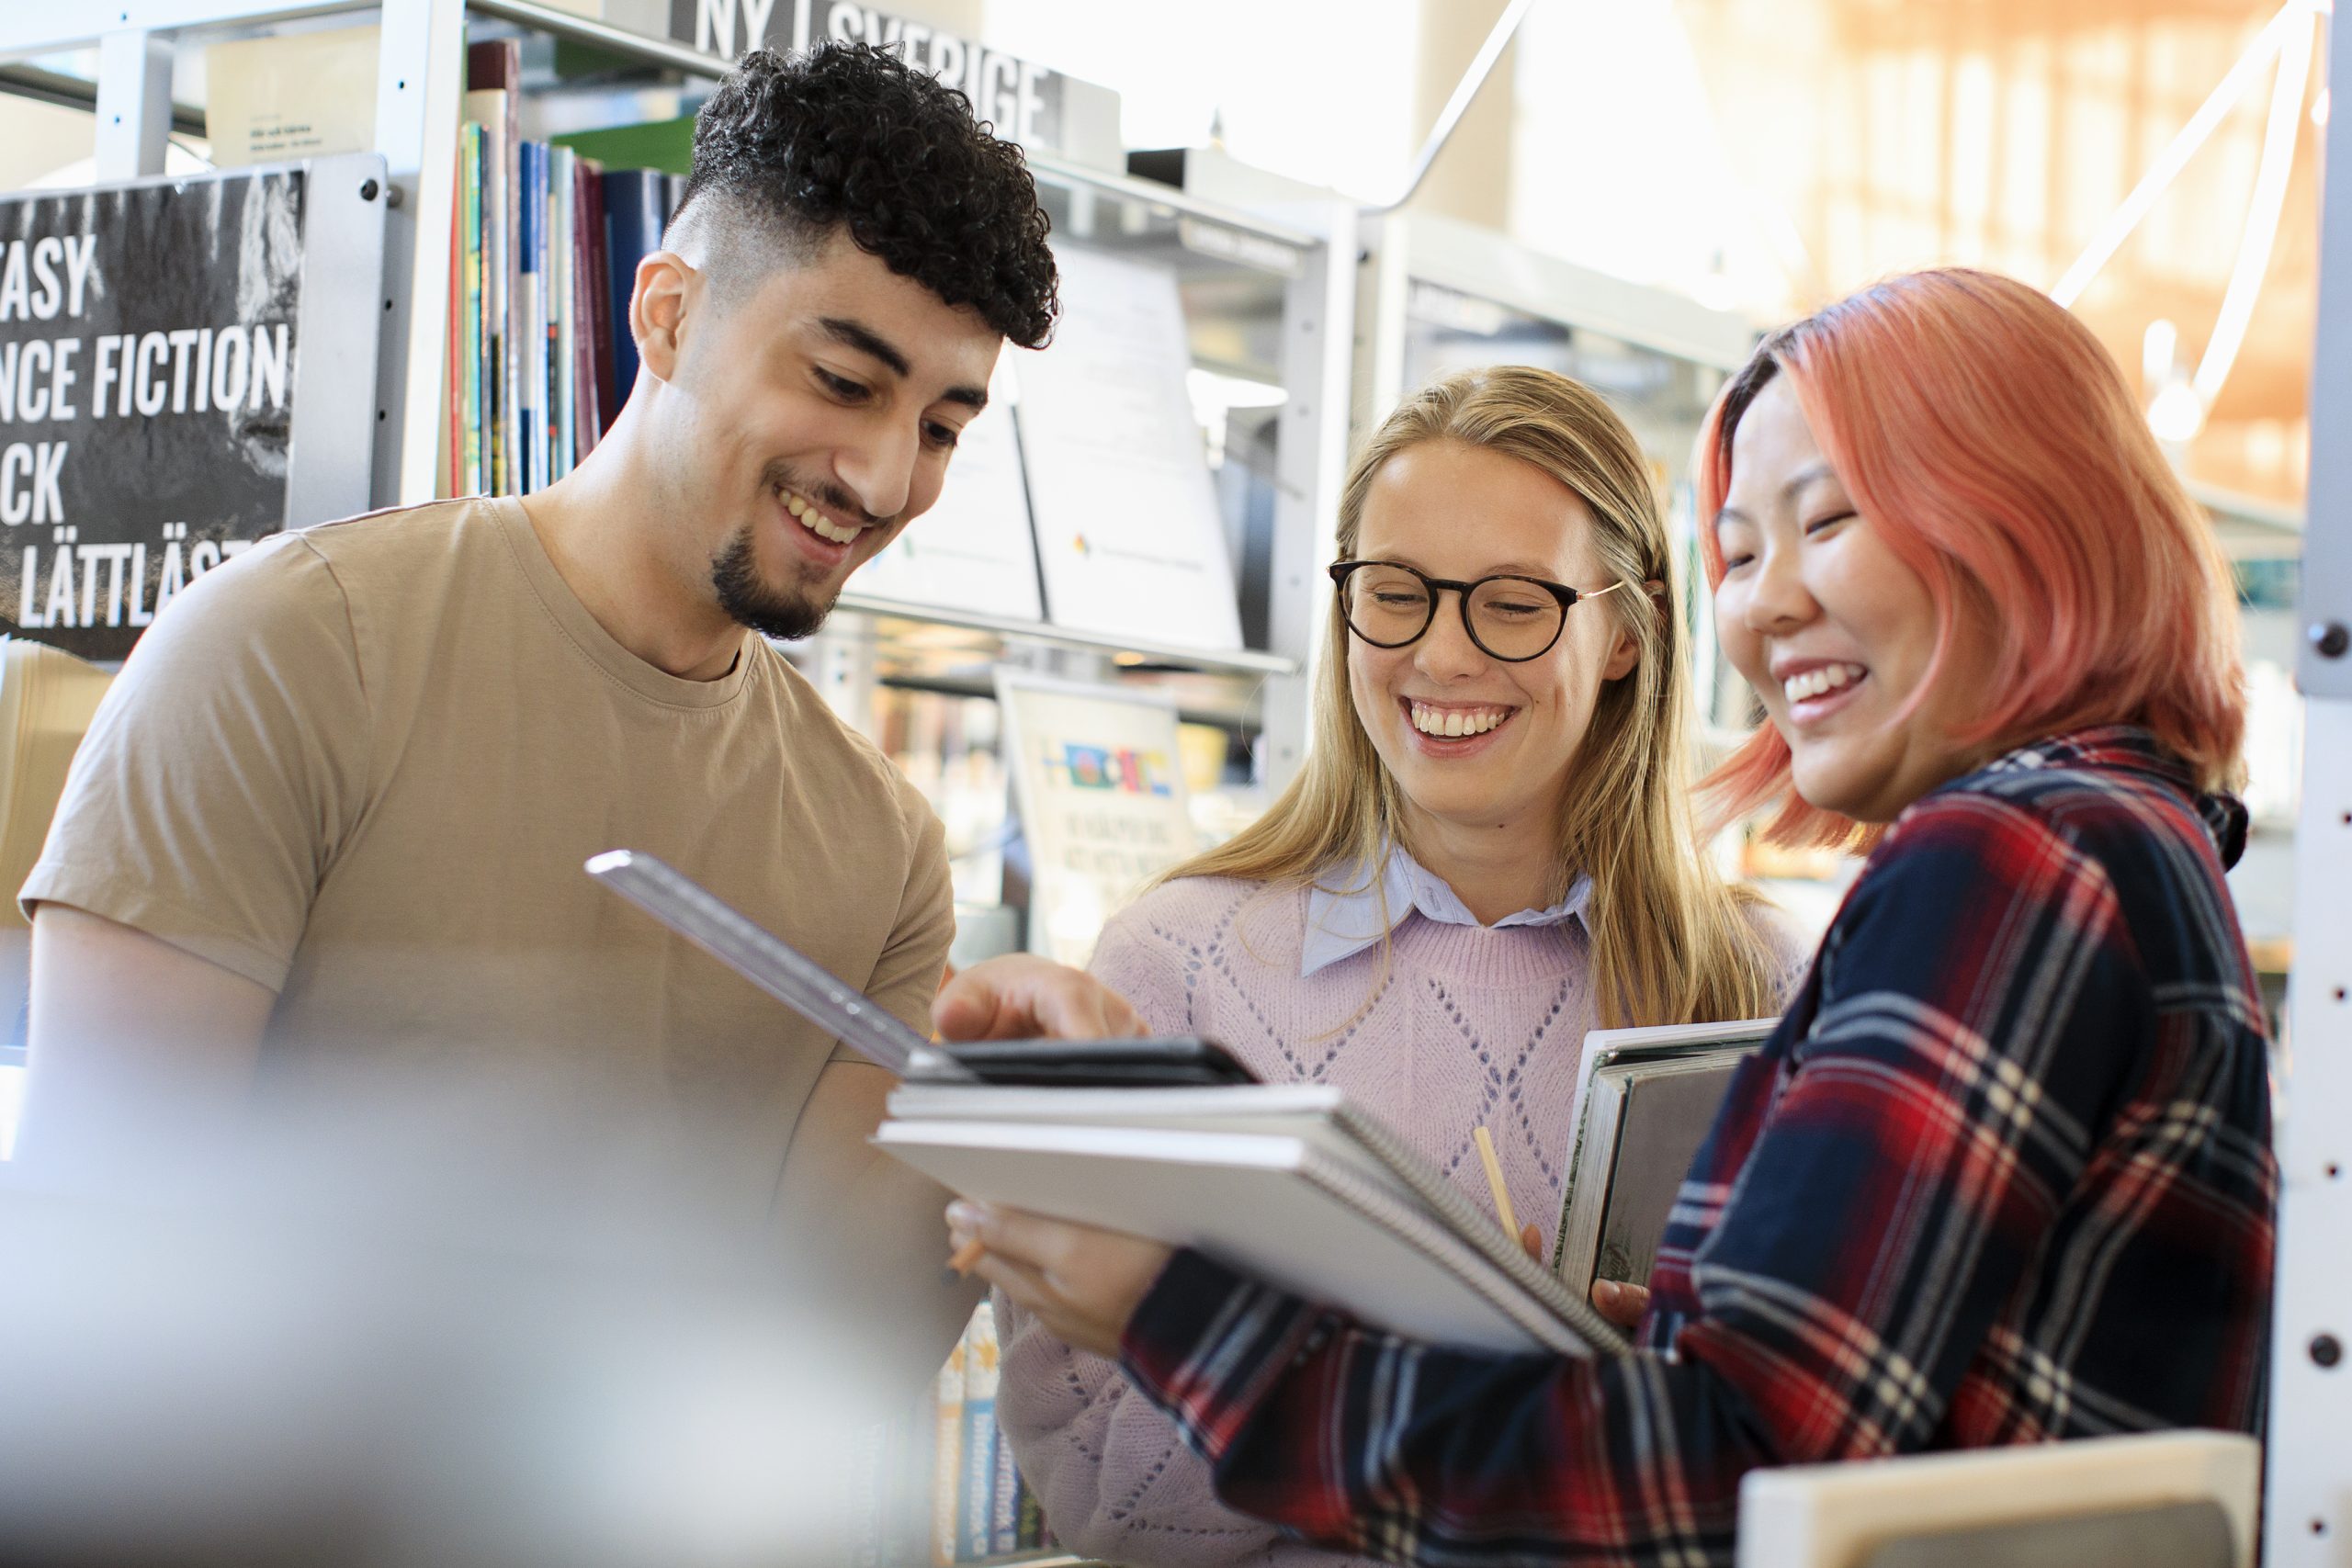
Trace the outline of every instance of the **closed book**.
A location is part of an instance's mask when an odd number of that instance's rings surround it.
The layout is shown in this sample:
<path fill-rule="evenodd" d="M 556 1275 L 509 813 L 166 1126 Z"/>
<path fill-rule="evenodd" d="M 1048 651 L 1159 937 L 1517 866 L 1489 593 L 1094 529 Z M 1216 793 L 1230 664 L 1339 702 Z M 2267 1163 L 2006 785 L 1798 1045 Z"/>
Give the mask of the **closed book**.
<path fill-rule="evenodd" d="M 492 348 L 486 376 L 491 393 L 488 424 L 492 448 L 490 478 L 495 493 L 517 493 L 523 486 L 520 383 L 523 358 L 519 334 L 521 183 L 520 173 L 520 41 L 514 38 L 472 42 L 468 49 L 469 118 L 478 93 L 499 95 L 486 104 L 483 122 L 490 132 L 485 151 L 484 251 Z"/>
<path fill-rule="evenodd" d="M 1017 1475 L 1018 1492 L 1016 1502 L 1017 1530 L 1014 1550 L 1022 1551 L 1034 1551 L 1043 1548 L 1047 1540 L 1041 1502 L 1024 1478 Z"/>
<path fill-rule="evenodd" d="M 453 180 L 445 364 L 442 494 L 446 497 L 463 496 L 465 462 L 464 442 L 465 288 L 465 139 L 461 126 Z"/>
<path fill-rule="evenodd" d="M 591 300 L 593 276 L 587 224 L 590 215 L 587 192 L 593 173 L 592 164 L 569 149 L 563 149 L 562 164 L 566 294 L 561 353 L 565 377 L 567 425 L 564 439 L 567 469 L 576 466 L 593 446 L 596 430 L 594 371 L 591 344 L 594 313 Z"/>
<path fill-rule="evenodd" d="M 481 494 L 489 489 L 488 396 L 486 378 L 491 351 L 482 224 L 485 192 L 486 127 L 470 119 L 461 128 L 463 255 L 461 284 L 464 298 L 462 327 L 464 361 L 459 382 L 463 403 L 463 479 L 458 494 Z"/>
<path fill-rule="evenodd" d="M 1012 1447 L 1000 1427 L 995 1434 L 995 1472 L 990 1499 L 991 1511 L 989 1543 L 989 1555 L 1004 1555 L 1018 1550 L 1019 1521 L 1018 1504 L 1021 1483 Z"/>
<path fill-rule="evenodd" d="M 582 451 L 591 450 L 619 412 L 619 400 L 615 379 L 613 277 L 605 217 L 605 190 L 602 168 L 584 158 L 580 164 L 582 209 L 581 246 L 588 263 L 583 289 L 586 301 L 584 348 L 592 368 L 594 393 L 593 411 L 584 433 Z M 620 330 L 627 332 L 625 316 Z"/>
<path fill-rule="evenodd" d="M 512 488 L 508 475 L 513 448 L 509 434 L 514 379 L 509 373 L 512 309 L 510 277 L 513 231 L 507 218 L 510 188 L 514 183 L 508 127 L 511 117 L 511 94 L 494 90 L 470 90 L 465 95 L 466 117 L 481 129 L 481 250 L 482 276 L 483 364 L 481 424 L 487 491 L 506 494 Z"/>
<path fill-rule="evenodd" d="M 525 494 L 545 484 L 545 147 L 526 141 L 517 149 L 521 196 L 517 238 L 519 291 L 514 322 L 518 346 L 517 386 L 520 418 L 519 470 L 515 489 Z"/>
<path fill-rule="evenodd" d="M 984 1301 L 977 1310 L 967 1337 L 963 1412 L 963 1473 L 959 1489 L 958 1561 L 974 1562 L 991 1555 L 992 1505 L 1000 1437 L 995 1419 L 995 1403 L 999 1379 L 999 1349 L 990 1305 Z"/>
<path fill-rule="evenodd" d="M 1647 1279 L 1674 1201 L 1741 1060 L 1768 1038 L 1775 1020 L 1589 1032 L 1580 1060 L 1569 1161 L 1553 1258 L 1554 1270 L 1571 1292 L 1584 1295 L 1597 1278 L 1643 1284 Z"/>
<path fill-rule="evenodd" d="M 633 387 L 639 368 L 639 358 L 628 323 L 628 310 L 638 266 L 644 256 L 661 248 L 667 214 L 667 178 L 658 170 L 614 170 L 605 172 L 602 182 L 608 242 L 612 321 L 610 333 L 617 398 L 625 400 Z"/>
<path fill-rule="evenodd" d="M 566 148 L 550 150 L 548 265 L 551 299 L 548 353 L 552 395 L 549 438 L 551 477 L 560 478 L 570 471 L 575 460 L 574 435 L 577 389 L 573 362 L 577 319 L 574 288 L 575 254 L 573 234 L 575 209 L 574 177 L 576 156 Z"/>
<path fill-rule="evenodd" d="M 962 1472 L 963 1405 L 968 1328 L 964 1340 L 959 1340 L 935 1380 L 933 1442 L 931 1481 L 931 1558 L 935 1568 L 945 1568 L 956 1561 L 959 1517 L 957 1506 Z"/>

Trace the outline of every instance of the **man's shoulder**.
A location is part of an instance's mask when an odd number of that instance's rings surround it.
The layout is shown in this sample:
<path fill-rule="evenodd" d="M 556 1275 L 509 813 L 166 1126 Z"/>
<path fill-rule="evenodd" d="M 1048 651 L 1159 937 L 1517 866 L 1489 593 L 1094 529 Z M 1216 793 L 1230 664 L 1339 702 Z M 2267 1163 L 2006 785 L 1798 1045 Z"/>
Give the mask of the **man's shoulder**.
<path fill-rule="evenodd" d="M 418 569 L 438 561 L 460 566 L 465 558 L 486 549 L 504 549 L 499 532 L 502 508 L 518 505 L 513 500 L 476 496 L 389 508 L 293 528 L 264 544 L 304 549 L 323 561 L 341 577 L 357 575 L 370 580 L 379 573 L 413 576 Z"/>
<path fill-rule="evenodd" d="M 190 584 L 187 592 L 191 604 L 231 603 L 245 613 L 263 613 L 272 606 L 296 608 L 327 600 L 348 603 L 393 590 L 412 594 L 437 559 L 452 570 L 447 575 L 464 577 L 465 556 L 496 545 L 492 503 L 480 497 L 380 511 L 290 528 L 266 537 Z"/>
<path fill-rule="evenodd" d="M 837 802 L 838 810 L 854 810 L 860 801 L 884 806 L 892 818 L 916 825 L 932 813 L 925 796 L 876 741 L 845 720 L 774 645 L 760 637 L 751 643 L 749 656 L 761 661 L 765 686 L 771 695 L 774 728 L 790 770 L 806 788 L 847 782 L 856 792 Z"/>

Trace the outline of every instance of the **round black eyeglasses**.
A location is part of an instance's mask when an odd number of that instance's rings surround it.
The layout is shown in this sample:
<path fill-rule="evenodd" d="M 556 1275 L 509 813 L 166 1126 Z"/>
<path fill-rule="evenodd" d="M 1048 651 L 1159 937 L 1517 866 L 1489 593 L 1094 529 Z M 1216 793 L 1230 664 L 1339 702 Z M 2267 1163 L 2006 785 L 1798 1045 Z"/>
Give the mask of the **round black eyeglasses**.
<path fill-rule="evenodd" d="M 1623 581 L 1600 590 L 1583 591 L 1539 578 L 1511 574 L 1494 575 L 1469 581 L 1436 579 L 1399 563 L 1350 559 L 1334 563 L 1328 570 L 1336 586 L 1340 612 L 1349 629 L 1369 645 L 1387 649 L 1407 646 L 1422 637 L 1433 623 L 1441 592 L 1454 592 L 1465 630 L 1476 648 L 1498 661 L 1523 662 L 1542 656 L 1556 643 L 1572 605 L 1627 585 Z"/>

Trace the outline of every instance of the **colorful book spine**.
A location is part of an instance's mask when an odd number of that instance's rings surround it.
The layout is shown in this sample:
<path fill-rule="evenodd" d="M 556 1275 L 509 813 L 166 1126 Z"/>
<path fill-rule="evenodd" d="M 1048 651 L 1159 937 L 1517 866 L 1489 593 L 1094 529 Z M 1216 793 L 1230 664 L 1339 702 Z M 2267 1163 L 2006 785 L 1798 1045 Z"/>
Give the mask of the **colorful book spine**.
<path fill-rule="evenodd" d="M 974 1562 L 992 1555 L 991 1536 L 999 1436 L 995 1419 L 995 1399 L 999 1380 L 998 1349 L 991 1307 L 984 1302 L 976 1313 L 967 1335 L 962 1421 L 963 1447 L 959 1507 L 958 1558 Z"/>
<path fill-rule="evenodd" d="M 990 1513 L 989 1535 L 989 1554 L 994 1556 L 1009 1554 L 1018 1550 L 1020 1479 L 1010 1443 L 999 1427 L 991 1432 L 996 1458 L 990 1495 Z"/>
<path fill-rule="evenodd" d="M 509 297 L 507 273 L 511 247 L 507 222 L 508 151 L 504 137 L 507 95 L 499 90 L 473 90 L 466 94 L 467 116 L 481 131 L 480 229 L 482 269 L 483 400 L 481 412 L 486 491 L 507 494 L 510 449 L 506 435 L 511 380 L 505 372 L 508 351 Z"/>
<path fill-rule="evenodd" d="M 589 356 L 593 368 L 594 405 L 583 439 L 583 452 L 591 448 L 617 415 L 620 404 L 616 384 L 613 298 L 613 272 L 607 231 L 603 169 L 590 161 L 582 160 L 581 182 L 585 250 L 590 263 L 586 285 Z M 620 321 L 620 332 L 628 332 L 625 311 Z"/>
<path fill-rule="evenodd" d="M 462 403 L 461 438 L 463 460 L 458 494 L 480 494 L 488 488 L 483 442 L 485 400 L 483 341 L 485 327 L 484 279 L 481 223 L 483 190 L 484 127 L 469 122 L 461 128 L 461 180 L 462 257 L 460 284 L 462 355 L 458 400 Z"/>
<path fill-rule="evenodd" d="M 1015 1507 L 1017 1529 L 1014 1550 L 1018 1551 L 1041 1551 L 1049 1542 L 1050 1537 L 1046 1529 L 1041 1502 L 1023 1478 L 1020 1478 Z"/>
<path fill-rule="evenodd" d="M 512 38 L 483 40 L 469 45 L 469 86 L 498 93 L 486 161 L 485 231 L 489 238 L 486 267 L 492 277 L 489 313 L 497 345 L 491 370 L 493 397 L 492 426 L 495 438 L 493 481 L 499 493 L 518 493 L 524 486 L 525 458 L 521 424 L 521 377 L 525 361 L 520 332 L 520 237 L 522 201 L 520 169 L 520 41 Z"/>
<path fill-rule="evenodd" d="M 933 1469 L 931 1546 L 933 1568 L 948 1568 L 957 1561 L 958 1495 L 962 1466 L 963 1407 L 968 1330 L 965 1340 L 958 1343 L 939 1374 L 935 1385 L 935 1437 Z"/>
<path fill-rule="evenodd" d="M 544 145 L 525 141 L 516 150 L 521 205 L 516 236 L 519 282 L 514 324 L 518 351 L 518 405 L 520 412 L 520 462 L 515 489 L 526 494 L 545 484 L 544 369 L 545 358 L 544 225 Z"/>
<path fill-rule="evenodd" d="M 613 348 L 617 398 L 625 401 L 634 384 L 639 365 L 628 318 L 638 265 L 644 256 L 660 248 L 668 215 L 667 176 L 655 170 L 618 170 L 605 173 L 603 182 L 608 235 Z"/>
<path fill-rule="evenodd" d="M 463 442 L 464 299 L 464 148 L 461 130 L 452 189 L 444 392 L 444 420 L 440 484 L 443 497 L 463 496 L 464 452 Z"/>
<path fill-rule="evenodd" d="M 549 179 L 550 235 L 548 254 L 555 308 L 551 313 L 549 346 L 554 411 L 550 423 L 551 473 L 557 478 L 569 473 L 576 462 L 577 400 L 578 391 L 575 358 L 579 303 L 575 283 L 576 259 L 575 153 L 566 148 L 552 149 Z"/>

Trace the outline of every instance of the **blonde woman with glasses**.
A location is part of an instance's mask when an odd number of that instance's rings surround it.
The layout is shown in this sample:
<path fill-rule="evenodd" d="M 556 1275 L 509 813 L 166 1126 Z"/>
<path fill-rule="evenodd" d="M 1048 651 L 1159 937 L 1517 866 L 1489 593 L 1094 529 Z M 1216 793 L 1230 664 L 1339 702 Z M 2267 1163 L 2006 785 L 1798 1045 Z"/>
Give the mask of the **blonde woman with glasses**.
<path fill-rule="evenodd" d="M 1682 623 L 1673 605 L 1669 547 L 1647 465 L 1625 423 L 1587 388 L 1548 372 L 1511 367 L 1453 375 L 1408 400 L 1358 456 L 1341 496 L 1335 608 L 1316 698 L 1316 740 L 1302 773 L 1264 818 L 1227 844 L 1177 869 L 1105 929 L 1091 968 L 1158 1032 L 1216 1038 L 1266 1078 L 1337 1084 L 1487 1201 L 1473 1130 L 1490 1129 L 1519 1214 L 1558 1212 L 1578 1054 L 1588 1028 L 1758 1017 L 1780 1011 L 1802 963 L 1803 942 L 1752 895 L 1720 881 L 1699 849 L 1690 814 L 1690 701 Z M 1335 1562 L 1216 1503 L 1205 1466 L 1108 1360 L 1069 1348 L 999 1297 L 1008 1343 L 997 1414 L 1059 1540 L 1088 1557 L 1140 1564 Z"/>

